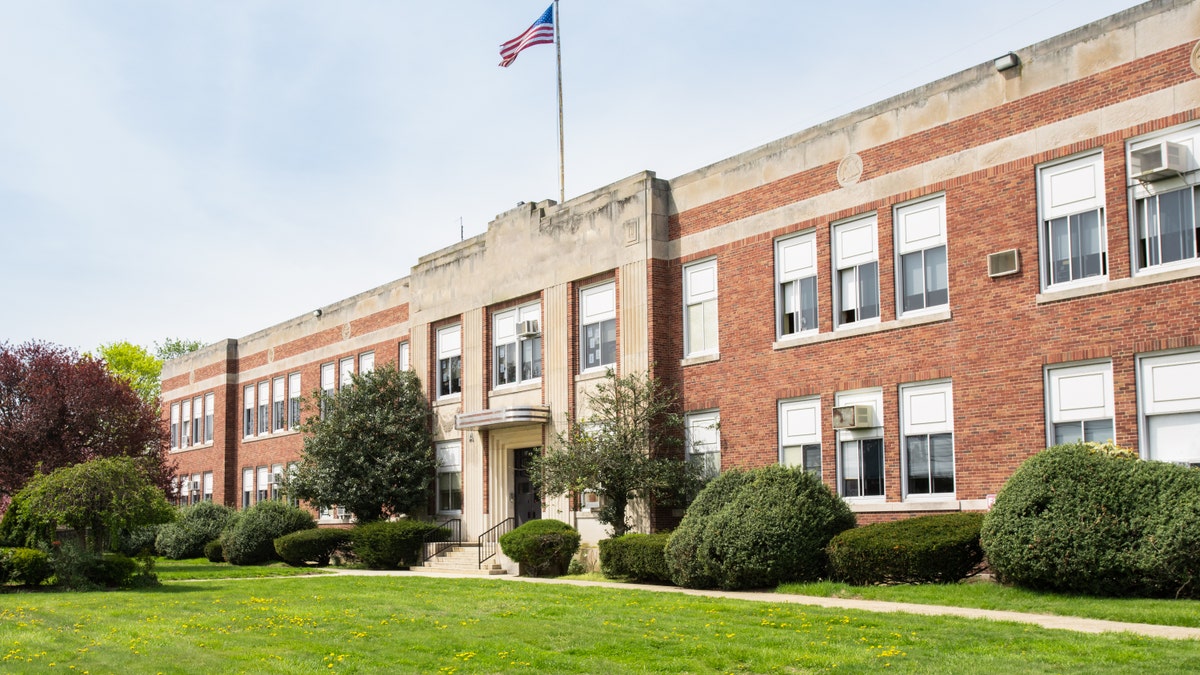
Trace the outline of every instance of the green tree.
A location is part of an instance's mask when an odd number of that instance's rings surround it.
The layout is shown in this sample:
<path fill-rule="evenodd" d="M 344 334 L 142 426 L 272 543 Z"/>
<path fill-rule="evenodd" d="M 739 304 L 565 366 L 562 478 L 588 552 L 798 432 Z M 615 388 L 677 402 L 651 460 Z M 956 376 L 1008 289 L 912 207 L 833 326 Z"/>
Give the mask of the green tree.
<path fill-rule="evenodd" d="M 628 514 L 629 503 L 642 497 L 653 503 L 668 504 L 676 503 L 699 488 L 701 466 L 682 461 L 685 434 L 683 417 L 678 413 L 677 392 L 648 373 L 634 373 L 619 377 L 609 369 L 605 379 L 588 397 L 589 416 L 574 422 L 531 462 L 530 479 L 542 494 L 578 493 L 588 489 L 594 491 L 602 498 L 598 521 L 613 527 L 615 537 L 624 534 L 632 527 Z"/>
<path fill-rule="evenodd" d="M 203 342 L 178 338 L 167 338 L 161 343 L 155 342 L 155 356 L 159 359 L 164 362 L 173 358 L 197 351 L 205 346 Z"/>
<path fill-rule="evenodd" d="M 101 344 L 96 350 L 110 373 L 129 384 L 142 400 L 156 407 L 161 389 L 160 378 L 163 363 L 145 348 L 126 341 Z"/>
<path fill-rule="evenodd" d="M 36 474 L 15 497 L 25 517 L 48 526 L 51 532 L 56 525 L 63 525 L 74 530 L 83 537 L 87 547 L 98 555 L 111 546 L 113 535 L 123 530 L 172 521 L 176 511 L 167 501 L 162 491 L 148 480 L 145 468 L 139 465 L 139 460 L 127 457 L 97 459 L 58 469 L 49 474 Z"/>
<path fill-rule="evenodd" d="M 315 399 L 305 399 L 305 410 L 320 413 L 311 415 L 303 422 L 304 444 L 300 461 L 293 475 L 283 477 L 283 487 L 288 494 L 321 508 L 343 507 L 354 513 L 359 522 L 372 522 L 386 516 L 412 512 L 426 504 L 436 465 L 430 427 L 431 411 L 415 372 L 397 370 L 392 363 L 365 374 L 354 374 L 351 387 L 343 388 L 332 395 L 318 392 Z"/>

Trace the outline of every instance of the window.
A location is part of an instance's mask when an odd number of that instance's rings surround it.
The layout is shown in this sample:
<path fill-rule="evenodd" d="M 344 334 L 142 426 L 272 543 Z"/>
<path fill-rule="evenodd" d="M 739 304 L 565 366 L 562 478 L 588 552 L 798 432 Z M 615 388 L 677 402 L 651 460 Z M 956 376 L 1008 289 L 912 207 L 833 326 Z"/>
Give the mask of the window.
<path fill-rule="evenodd" d="M 258 384 L 258 400 L 257 415 L 258 419 L 257 432 L 260 435 L 266 435 L 270 430 L 270 399 L 269 382 L 263 381 Z"/>
<path fill-rule="evenodd" d="M 1139 404 L 1141 409 L 1144 444 L 1142 455 L 1150 459 L 1200 466 L 1200 352 L 1193 351 L 1140 358 Z"/>
<path fill-rule="evenodd" d="M 871 427 L 838 430 L 839 492 L 845 498 L 868 497 L 881 497 L 885 496 L 883 431 L 882 404 L 882 390 L 877 389 L 838 393 L 835 398 L 835 406 L 862 405 L 871 409 Z"/>
<path fill-rule="evenodd" d="M 1041 168 L 1039 175 L 1039 185 L 1044 287 L 1107 276 L 1107 252 L 1104 207 L 1103 154 L 1095 154 Z"/>
<path fill-rule="evenodd" d="M 707 411 L 686 414 L 685 419 L 687 442 L 685 453 L 688 461 L 699 464 L 705 479 L 715 477 L 720 471 L 721 466 L 719 426 L 720 422 L 719 411 Z"/>
<path fill-rule="evenodd" d="M 359 355 L 359 372 L 361 376 L 374 371 L 375 357 L 374 352 L 366 352 Z"/>
<path fill-rule="evenodd" d="M 170 405 L 170 445 L 171 449 L 178 449 L 180 446 L 180 414 L 181 416 L 180 404 L 177 402 Z"/>
<path fill-rule="evenodd" d="M 457 441 L 437 443 L 438 466 L 437 471 L 437 511 L 442 512 L 458 512 L 462 510 L 462 484 L 461 443 Z"/>
<path fill-rule="evenodd" d="M 945 197 L 938 197 L 898 207 L 895 212 L 896 232 L 896 246 L 900 273 L 897 285 L 901 314 L 948 304 L 948 278 L 946 236 Z"/>
<path fill-rule="evenodd" d="M 268 480 L 270 491 L 270 498 L 274 500 L 281 499 L 280 482 L 283 472 L 283 464 L 274 464 L 271 468 L 271 473 Z"/>
<path fill-rule="evenodd" d="M 185 399 L 182 403 L 182 423 L 181 446 L 186 448 L 190 445 L 191 431 L 191 399 Z"/>
<path fill-rule="evenodd" d="M 410 369 L 410 351 L 409 342 L 400 342 L 398 348 L 398 369 L 402 371 Z"/>
<path fill-rule="evenodd" d="M 536 303 L 494 314 L 493 318 L 494 368 L 494 387 L 540 379 L 542 372 L 542 340 L 540 332 L 540 304 Z"/>
<path fill-rule="evenodd" d="M 1111 362 L 1057 366 L 1046 370 L 1046 394 L 1049 424 L 1047 431 L 1047 442 L 1052 445 L 1075 442 L 1081 440 L 1103 442 L 1114 438 L 1113 416 L 1114 412 Z"/>
<path fill-rule="evenodd" d="M 339 363 L 340 377 L 339 384 L 339 388 L 344 388 L 352 386 L 353 381 L 352 377 L 354 373 L 354 368 L 355 358 L 352 356 L 341 359 Z"/>
<path fill-rule="evenodd" d="M 615 282 L 608 282 L 603 284 L 582 289 L 580 293 L 580 340 L 581 370 L 586 371 L 606 368 L 616 364 L 616 327 Z"/>
<path fill-rule="evenodd" d="M 816 239 L 814 231 L 776 241 L 776 268 L 778 295 L 776 300 L 777 312 L 777 336 L 781 338 L 816 331 L 818 327 L 816 247 Z"/>
<path fill-rule="evenodd" d="M 1200 221 L 1196 218 L 1200 209 L 1200 177 L 1194 172 L 1198 168 L 1195 153 L 1196 143 L 1200 135 L 1200 125 L 1129 143 L 1129 174 L 1140 177 L 1133 185 L 1136 261 L 1137 270 L 1163 265 L 1168 266 L 1195 264 L 1200 258 Z M 1152 171 L 1165 166 L 1166 171 Z"/>
<path fill-rule="evenodd" d="M 903 385 L 900 389 L 900 402 L 902 422 L 901 433 L 904 450 L 905 490 L 906 496 L 932 495 L 953 495 L 955 491 L 954 468 L 952 386 L 950 382 Z"/>
<path fill-rule="evenodd" d="M 201 474 L 192 474 L 189 481 L 188 488 L 189 499 L 188 502 L 191 506 L 199 503 L 201 496 Z"/>
<path fill-rule="evenodd" d="M 437 375 L 438 379 L 437 396 L 442 397 L 459 394 L 461 390 L 461 326 L 457 325 L 439 329 L 436 334 L 437 346 Z"/>
<path fill-rule="evenodd" d="M 214 485 L 213 472 L 209 471 L 204 473 L 202 478 L 203 500 L 209 502 L 213 501 L 213 491 Z"/>
<path fill-rule="evenodd" d="M 836 322 L 838 326 L 853 324 L 862 321 L 878 319 L 880 315 L 876 227 L 877 221 L 875 215 L 850 222 L 839 224 L 833 228 L 834 265 L 836 272 L 836 283 L 834 287 L 836 309 Z"/>
<path fill-rule="evenodd" d="M 197 396 L 192 401 L 192 444 L 197 446 L 203 444 L 203 397 Z"/>
<path fill-rule="evenodd" d="M 779 401 L 780 463 L 785 466 L 802 468 L 807 472 L 822 478 L 821 455 L 821 402 L 819 396 L 797 400 Z"/>
<path fill-rule="evenodd" d="M 242 474 L 242 505 L 243 509 L 251 507 L 252 502 L 254 474 L 254 470 L 250 468 L 244 468 Z"/>
<path fill-rule="evenodd" d="M 718 353 L 717 262 L 714 258 L 706 261 L 685 265 L 683 269 L 684 323 L 685 357 Z"/>
<path fill-rule="evenodd" d="M 326 363 L 321 366 L 320 374 L 321 382 L 320 381 L 323 397 L 321 403 L 321 415 L 324 416 L 327 407 L 329 403 L 324 397 L 330 397 L 334 395 L 335 391 L 335 363 Z"/>
<path fill-rule="evenodd" d="M 298 464 L 295 462 L 288 462 L 287 469 L 289 480 L 295 477 L 298 471 Z M 292 506 L 299 506 L 299 500 L 293 495 L 289 494 L 286 501 Z"/>
<path fill-rule="evenodd" d="M 294 429 L 299 427 L 301 420 L 301 398 L 302 394 L 301 383 L 301 374 L 298 372 L 288 375 L 288 424 L 290 428 Z"/>
<path fill-rule="evenodd" d="M 212 393 L 207 393 L 204 398 L 205 409 L 204 422 L 204 443 L 212 443 L 214 438 L 215 400 L 215 395 Z"/>
<path fill-rule="evenodd" d="M 255 431 L 255 422 L 254 418 L 255 406 L 255 389 L 254 385 L 244 386 L 243 435 L 247 437 L 253 436 Z"/>
<path fill-rule="evenodd" d="M 272 413 L 274 422 L 273 431 L 282 431 L 287 429 L 288 421 L 286 410 L 287 398 L 286 400 L 285 378 L 281 376 L 273 379 L 272 384 Z"/>
<path fill-rule="evenodd" d="M 262 502 L 268 500 L 270 496 L 270 479 L 268 466 L 261 466 L 257 468 L 257 493 L 256 498 L 257 502 Z"/>

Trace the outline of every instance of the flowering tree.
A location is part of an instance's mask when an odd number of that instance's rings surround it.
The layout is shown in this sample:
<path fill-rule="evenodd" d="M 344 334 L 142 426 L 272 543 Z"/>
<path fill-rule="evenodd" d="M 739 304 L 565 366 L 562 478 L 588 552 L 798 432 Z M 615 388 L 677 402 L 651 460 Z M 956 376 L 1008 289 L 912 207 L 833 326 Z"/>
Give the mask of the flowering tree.
<path fill-rule="evenodd" d="M 138 466 L 152 484 L 168 492 L 173 471 L 166 456 L 167 432 L 153 405 L 141 399 L 128 384 L 111 374 L 101 362 L 62 347 L 41 342 L 30 342 L 16 346 L 0 342 L 0 502 L 14 495 L 33 475 L 97 458 L 124 456 L 140 459 Z"/>

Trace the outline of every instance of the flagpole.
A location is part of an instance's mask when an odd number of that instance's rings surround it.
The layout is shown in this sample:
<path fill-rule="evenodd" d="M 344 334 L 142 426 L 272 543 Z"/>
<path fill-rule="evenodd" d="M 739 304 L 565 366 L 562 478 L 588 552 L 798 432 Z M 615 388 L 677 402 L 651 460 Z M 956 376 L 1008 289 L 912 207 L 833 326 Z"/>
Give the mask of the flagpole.
<path fill-rule="evenodd" d="M 561 22 L 559 12 L 559 0 L 553 0 L 554 10 L 557 71 L 558 127 L 559 159 L 560 204 L 565 202 L 564 139 L 563 124 L 563 102 L 562 79 L 561 50 Z"/>

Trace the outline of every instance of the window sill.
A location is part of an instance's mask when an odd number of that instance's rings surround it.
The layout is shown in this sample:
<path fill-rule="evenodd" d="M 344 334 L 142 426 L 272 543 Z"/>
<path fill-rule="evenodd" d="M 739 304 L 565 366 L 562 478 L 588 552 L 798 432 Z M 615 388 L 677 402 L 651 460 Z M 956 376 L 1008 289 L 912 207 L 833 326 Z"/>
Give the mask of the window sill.
<path fill-rule="evenodd" d="M 435 399 L 431 405 L 435 408 L 445 406 L 457 405 L 461 403 L 461 394 L 454 394 Z"/>
<path fill-rule="evenodd" d="M 776 341 L 772 345 L 773 349 L 780 350 L 884 332 L 946 321 L 952 318 L 950 310 L 946 309 L 935 312 L 907 317 L 891 321 L 862 326 L 854 326 L 837 329 L 833 332 L 821 333 L 801 337 L 787 338 Z"/>
<path fill-rule="evenodd" d="M 615 363 L 597 368 L 595 368 L 580 372 L 576 377 L 576 381 L 585 381 L 597 379 L 602 379 L 607 376 L 607 375 L 610 370 L 615 372 Z"/>
<path fill-rule="evenodd" d="M 241 444 L 264 441 L 273 438 L 278 438 L 295 435 L 300 432 L 297 430 L 291 430 L 287 431 L 284 431 L 260 434 L 253 436 L 245 436 L 241 437 Z"/>
<path fill-rule="evenodd" d="M 681 367 L 685 367 L 718 361 L 720 357 L 718 353 L 713 353 L 711 354 L 704 354 L 695 356 L 687 357 L 681 360 L 680 365 Z"/>
<path fill-rule="evenodd" d="M 924 499 L 910 499 L 900 502 L 872 502 L 847 500 L 852 512 L 859 513 L 893 513 L 947 511 L 981 511 L 987 509 L 986 500 Z"/>
<path fill-rule="evenodd" d="M 1153 269 L 1140 271 L 1135 277 L 1107 281 L 1097 284 L 1057 291 L 1046 291 L 1036 296 L 1036 303 L 1040 305 L 1083 297 L 1144 287 L 1186 279 L 1200 277 L 1200 264 L 1169 269 Z"/>
<path fill-rule="evenodd" d="M 493 389 L 488 392 L 488 396 L 500 396 L 522 392 L 540 390 L 542 387 L 542 381 L 539 377 L 538 379 L 515 384 L 504 385 Z"/>
<path fill-rule="evenodd" d="M 206 449 L 214 447 L 214 443 L 211 442 L 199 445 L 194 445 L 183 448 L 173 448 L 169 449 L 169 454 L 175 454 Z"/>

